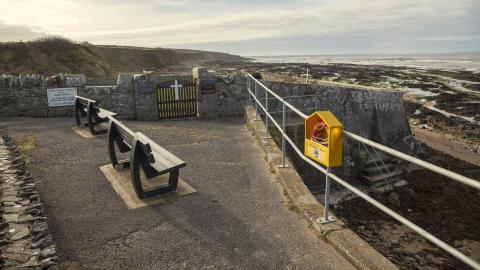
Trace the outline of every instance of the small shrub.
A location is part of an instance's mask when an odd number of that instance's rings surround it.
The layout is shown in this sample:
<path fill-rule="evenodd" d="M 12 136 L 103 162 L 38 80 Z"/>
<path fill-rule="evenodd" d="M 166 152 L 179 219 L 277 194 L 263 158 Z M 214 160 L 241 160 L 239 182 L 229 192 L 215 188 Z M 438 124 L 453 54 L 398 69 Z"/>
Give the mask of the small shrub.
<path fill-rule="evenodd" d="M 29 42 L 30 45 L 35 47 L 41 50 L 50 52 L 55 51 L 61 51 L 70 50 L 76 47 L 76 43 L 69 39 L 61 36 L 55 35 L 51 35 L 49 36 L 45 36 L 34 40 Z"/>

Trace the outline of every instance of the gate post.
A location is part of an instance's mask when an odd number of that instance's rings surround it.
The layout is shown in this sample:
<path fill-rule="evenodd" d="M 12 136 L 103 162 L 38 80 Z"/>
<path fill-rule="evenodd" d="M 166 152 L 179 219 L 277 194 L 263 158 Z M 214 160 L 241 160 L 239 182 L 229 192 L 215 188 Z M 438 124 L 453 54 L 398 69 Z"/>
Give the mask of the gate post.
<path fill-rule="evenodd" d="M 158 120 L 158 100 L 154 75 L 152 72 L 145 72 L 142 74 L 134 75 L 134 91 L 136 112 L 136 116 L 137 120 L 148 120 L 146 121 Z"/>
<path fill-rule="evenodd" d="M 196 85 L 197 91 L 197 114 L 199 118 L 210 118 L 218 116 L 218 102 L 217 89 L 216 76 L 203 67 L 195 67 L 192 71 L 192 75 Z"/>

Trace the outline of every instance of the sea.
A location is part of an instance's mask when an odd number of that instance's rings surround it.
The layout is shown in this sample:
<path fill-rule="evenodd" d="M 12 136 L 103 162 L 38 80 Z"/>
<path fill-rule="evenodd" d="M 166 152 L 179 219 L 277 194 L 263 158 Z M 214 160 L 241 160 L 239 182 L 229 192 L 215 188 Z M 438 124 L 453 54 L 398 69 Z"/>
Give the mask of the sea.
<path fill-rule="evenodd" d="M 297 63 L 320 64 L 336 64 L 340 63 L 347 64 L 370 65 L 379 65 L 401 67 L 405 67 L 429 70 L 434 69 L 452 71 L 470 71 L 476 73 L 480 73 L 480 51 L 478 52 L 452 53 L 440 54 L 382 54 L 376 55 L 372 54 L 356 55 L 289 55 L 267 56 L 249 56 L 254 62 L 277 63 Z"/>

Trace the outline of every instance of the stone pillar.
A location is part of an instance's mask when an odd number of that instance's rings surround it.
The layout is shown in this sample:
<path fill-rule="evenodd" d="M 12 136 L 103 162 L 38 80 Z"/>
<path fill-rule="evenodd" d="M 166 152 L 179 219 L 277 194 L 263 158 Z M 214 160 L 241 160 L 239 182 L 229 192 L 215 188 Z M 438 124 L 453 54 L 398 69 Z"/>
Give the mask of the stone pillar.
<path fill-rule="evenodd" d="M 136 117 L 135 102 L 135 94 L 133 90 L 133 75 L 126 73 L 119 73 L 117 79 L 116 90 L 114 95 L 112 95 L 112 107 L 113 111 L 118 113 L 118 115 L 124 118 L 131 119 Z"/>
<path fill-rule="evenodd" d="M 142 74 L 134 75 L 134 96 L 135 100 L 136 116 L 137 120 L 148 120 L 146 121 L 158 120 L 158 104 L 155 81 L 154 74 L 152 73 L 146 73 Z"/>
<path fill-rule="evenodd" d="M 212 118 L 218 116 L 218 105 L 217 86 L 217 82 L 215 74 L 208 72 L 208 70 L 202 67 L 195 67 L 192 71 L 193 78 L 196 83 L 197 91 L 197 109 L 199 118 Z"/>

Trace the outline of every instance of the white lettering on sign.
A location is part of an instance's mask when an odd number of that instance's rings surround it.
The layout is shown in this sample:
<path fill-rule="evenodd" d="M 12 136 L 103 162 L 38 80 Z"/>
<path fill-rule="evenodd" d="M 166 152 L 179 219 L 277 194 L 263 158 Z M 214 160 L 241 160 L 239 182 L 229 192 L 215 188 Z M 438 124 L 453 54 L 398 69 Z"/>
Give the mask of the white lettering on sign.
<path fill-rule="evenodd" d="M 75 88 L 53 88 L 51 89 L 47 89 L 47 93 L 48 107 L 73 106 L 75 103 L 75 98 L 77 94 L 77 89 Z"/>

